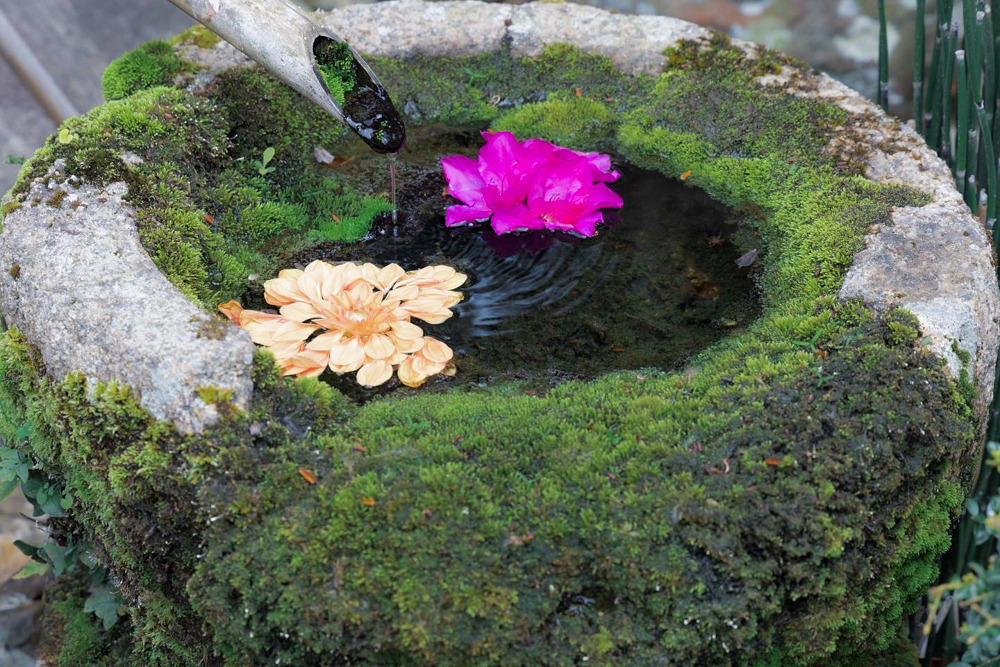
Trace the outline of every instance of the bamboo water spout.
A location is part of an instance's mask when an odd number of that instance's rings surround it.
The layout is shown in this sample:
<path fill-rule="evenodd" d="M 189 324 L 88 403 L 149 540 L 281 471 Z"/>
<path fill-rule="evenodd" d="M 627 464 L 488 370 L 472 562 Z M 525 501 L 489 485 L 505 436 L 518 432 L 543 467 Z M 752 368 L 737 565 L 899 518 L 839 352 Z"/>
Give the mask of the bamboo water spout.
<path fill-rule="evenodd" d="M 404 125 L 388 94 L 368 65 L 345 41 L 330 30 L 316 23 L 285 0 L 169 0 L 175 5 L 353 130 L 377 153 L 397 153 L 405 141 Z M 352 61 L 340 64 L 350 78 L 351 85 L 345 90 L 332 90 L 320 69 L 318 60 L 327 45 L 332 45 Z"/>

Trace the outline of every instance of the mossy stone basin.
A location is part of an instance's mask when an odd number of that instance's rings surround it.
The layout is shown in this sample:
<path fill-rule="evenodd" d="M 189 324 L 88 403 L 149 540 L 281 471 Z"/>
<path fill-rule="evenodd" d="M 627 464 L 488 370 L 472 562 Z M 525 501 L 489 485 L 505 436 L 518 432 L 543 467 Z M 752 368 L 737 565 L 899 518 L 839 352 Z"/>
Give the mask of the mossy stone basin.
<path fill-rule="evenodd" d="M 615 15 L 580 5 L 402 1 L 349 7 L 321 18 L 367 57 L 412 127 L 501 128 L 587 150 L 611 151 L 621 160 L 698 188 L 729 209 L 739 252 L 755 250 L 760 315 L 676 368 L 627 369 L 530 388 L 516 381 L 461 382 L 432 389 L 396 390 L 360 404 L 319 379 L 281 379 L 271 357 L 214 312 L 229 297 L 260 303 L 261 286 L 289 257 L 324 244 L 334 254 L 356 252 L 386 210 L 383 166 L 360 154 L 344 165 L 318 165 L 314 147 L 349 157 L 358 143 L 303 100 L 201 30 L 124 55 L 104 77 L 108 103 L 70 122 L 29 161 L 5 201 L 0 251 L 0 307 L 8 328 L 0 341 L 1 432 L 74 498 L 68 517 L 52 520 L 55 540 L 88 542 L 120 587 L 126 617 L 107 632 L 82 608 L 84 583 L 66 580 L 53 591 L 48 621 L 60 665 L 823 665 L 886 664 L 903 616 L 932 581 L 978 459 L 996 358 L 998 297 L 989 239 L 951 186 L 951 174 L 914 134 L 851 91 L 785 57 L 672 19 Z M 433 168 L 404 162 L 402 181 L 434 178 Z M 268 146 L 276 148 L 273 174 L 252 166 Z"/>

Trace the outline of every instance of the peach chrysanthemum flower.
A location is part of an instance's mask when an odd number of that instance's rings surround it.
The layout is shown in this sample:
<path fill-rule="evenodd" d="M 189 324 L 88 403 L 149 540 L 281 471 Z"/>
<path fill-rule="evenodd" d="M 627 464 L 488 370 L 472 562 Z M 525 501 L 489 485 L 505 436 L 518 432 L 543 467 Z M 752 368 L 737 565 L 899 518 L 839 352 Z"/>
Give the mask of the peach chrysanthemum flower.
<path fill-rule="evenodd" d="M 391 379 L 394 369 L 402 383 L 412 387 L 421 386 L 429 376 L 445 371 L 453 357 L 453 351 L 444 343 L 427 335 L 411 320 L 416 319 L 431 324 L 441 323 L 453 315 L 450 309 L 462 299 L 462 294 L 453 290 L 465 282 L 466 276 L 447 266 L 432 266 L 408 273 L 394 263 L 381 268 L 369 263 L 362 265 L 347 263 L 332 265 L 317 259 L 303 270 L 293 269 L 281 271 L 277 278 L 265 282 L 265 301 L 279 308 L 280 315 L 245 310 L 235 301 L 220 305 L 219 309 L 250 334 L 254 342 L 271 350 L 285 375 L 318 376 L 327 368 L 337 373 L 357 372 L 358 384 L 371 387 L 380 385 Z"/>

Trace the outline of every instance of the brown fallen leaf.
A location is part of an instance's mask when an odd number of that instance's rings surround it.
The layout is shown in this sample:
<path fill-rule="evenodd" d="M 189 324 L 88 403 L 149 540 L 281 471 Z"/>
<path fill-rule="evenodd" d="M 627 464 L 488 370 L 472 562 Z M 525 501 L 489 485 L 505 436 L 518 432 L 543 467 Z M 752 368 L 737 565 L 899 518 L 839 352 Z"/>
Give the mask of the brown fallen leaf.
<path fill-rule="evenodd" d="M 214 217 L 207 213 L 203 215 L 203 217 L 204 221 L 211 226 L 215 226 L 215 222 Z"/>
<path fill-rule="evenodd" d="M 691 170 L 687 170 L 689 171 L 686 171 L 680 175 L 680 180 L 685 181 L 691 176 L 693 172 Z"/>
<path fill-rule="evenodd" d="M 352 446 L 352 450 L 363 453 L 368 453 L 368 449 L 362 445 L 356 444 Z"/>
<path fill-rule="evenodd" d="M 511 535 L 507 537 L 504 543 L 505 546 L 522 546 L 531 542 L 534 538 L 533 534 L 529 533 L 523 536 Z"/>
<path fill-rule="evenodd" d="M 613 353 L 614 352 L 619 353 L 625 352 L 625 348 L 623 347 L 617 346 L 612 348 Z"/>
<path fill-rule="evenodd" d="M 782 460 L 774 457 L 769 457 L 764 461 L 767 466 L 779 466 Z"/>
<path fill-rule="evenodd" d="M 314 149 L 314 157 L 318 163 L 328 167 L 337 167 L 352 162 L 353 158 L 342 156 L 337 156 L 320 146 L 316 146 Z"/>
<path fill-rule="evenodd" d="M 299 471 L 300 476 L 309 484 L 312 485 L 316 484 L 316 478 L 314 474 L 306 468 L 300 468 Z"/>
<path fill-rule="evenodd" d="M 361 502 L 362 506 L 371 507 L 376 505 L 376 500 L 371 497 L 365 497 Z"/>
<path fill-rule="evenodd" d="M 575 88 L 575 93 L 576 97 L 582 97 L 582 89 L 580 88 Z"/>

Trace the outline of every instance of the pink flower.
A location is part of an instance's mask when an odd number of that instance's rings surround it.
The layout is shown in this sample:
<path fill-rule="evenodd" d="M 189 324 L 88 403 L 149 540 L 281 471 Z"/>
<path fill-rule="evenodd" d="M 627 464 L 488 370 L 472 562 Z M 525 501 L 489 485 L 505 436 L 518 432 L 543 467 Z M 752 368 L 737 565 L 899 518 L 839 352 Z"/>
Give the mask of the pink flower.
<path fill-rule="evenodd" d="M 524 202 L 531 175 L 531 160 L 513 134 L 508 132 L 484 133 L 485 146 L 480 150 L 477 161 L 464 156 L 454 156 L 443 158 L 441 162 L 448 185 L 448 193 L 463 202 L 466 206 L 450 206 L 446 212 L 446 225 L 450 227 L 485 220 L 497 213 L 503 216 L 505 211 Z"/>
<path fill-rule="evenodd" d="M 612 169 L 610 156 L 594 153 L 582 153 L 533 138 L 520 144 L 510 132 L 483 133 L 486 144 L 479 152 L 478 161 L 460 155 L 441 159 L 449 193 L 464 203 L 446 209 L 446 225 L 450 227 L 489 220 L 497 234 L 543 229 L 562 231 L 581 236 L 594 236 L 596 225 L 603 222 L 602 208 L 623 206 L 622 199 L 603 184 L 617 180 L 620 174 Z"/>

